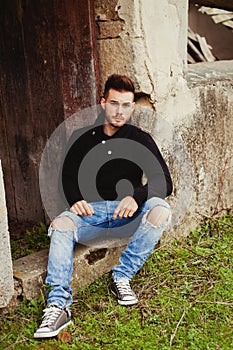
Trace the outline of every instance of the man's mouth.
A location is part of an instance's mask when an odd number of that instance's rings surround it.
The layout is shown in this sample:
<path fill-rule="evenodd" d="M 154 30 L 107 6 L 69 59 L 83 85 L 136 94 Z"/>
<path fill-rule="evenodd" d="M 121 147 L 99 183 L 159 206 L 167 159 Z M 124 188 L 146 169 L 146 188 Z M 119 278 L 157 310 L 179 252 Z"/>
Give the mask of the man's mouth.
<path fill-rule="evenodd" d="M 124 121 L 124 117 L 117 116 L 113 118 L 115 120 L 113 121 L 119 122 L 123 122 Z"/>

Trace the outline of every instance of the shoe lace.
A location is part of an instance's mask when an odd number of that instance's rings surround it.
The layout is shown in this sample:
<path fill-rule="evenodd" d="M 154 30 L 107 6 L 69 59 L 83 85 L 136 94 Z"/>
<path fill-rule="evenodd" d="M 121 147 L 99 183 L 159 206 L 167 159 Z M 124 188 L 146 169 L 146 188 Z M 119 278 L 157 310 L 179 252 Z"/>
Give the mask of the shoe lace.
<path fill-rule="evenodd" d="M 54 322 L 60 314 L 62 310 L 57 307 L 49 307 L 43 310 L 44 314 L 42 321 L 41 327 L 44 327 L 49 326 L 54 323 Z"/>
<path fill-rule="evenodd" d="M 133 292 L 130 286 L 129 281 L 128 279 L 121 279 L 117 281 L 115 281 L 115 282 L 120 294 L 134 295 L 133 294 Z"/>

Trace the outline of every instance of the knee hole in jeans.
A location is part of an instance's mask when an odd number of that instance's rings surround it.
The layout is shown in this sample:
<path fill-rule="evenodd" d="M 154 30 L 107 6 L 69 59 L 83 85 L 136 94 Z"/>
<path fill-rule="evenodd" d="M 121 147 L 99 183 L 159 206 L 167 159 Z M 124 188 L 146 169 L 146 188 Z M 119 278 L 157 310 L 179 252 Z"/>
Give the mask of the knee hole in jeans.
<path fill-rule="evenodd" d="M 52 221 L 51 226 L 53 229 L 56 229 L 60 231 L 68 231 L 73 230 L 75 229 L 75 225 L 72 219 L 66 216 L 62 217 L 60 217 L 56 218 Z"/>
<path fill-rule="evenodd" d="M 170 210 L 163 206 L 157 206 L 153 208 L 148 212 L 147 219 L 151 224 L 155 226 L 159 226 L 167 221 L 169 217 L 170 212 L 168 211 Z"/>

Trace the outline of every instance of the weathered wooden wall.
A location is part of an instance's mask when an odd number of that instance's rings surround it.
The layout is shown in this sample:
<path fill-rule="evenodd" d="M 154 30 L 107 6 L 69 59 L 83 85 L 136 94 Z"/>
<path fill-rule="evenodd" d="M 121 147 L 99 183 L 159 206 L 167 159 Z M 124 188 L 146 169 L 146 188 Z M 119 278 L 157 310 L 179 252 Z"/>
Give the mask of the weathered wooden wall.
<path fill-rule="evenodd" d="M 36 222 L 44 218 L 44 214 L 39 191 L 38 172 L 41 154 L 47 139 L 54 130 L 63 120 L 82 108 L 95 104 L 98 97 L 96 86 L 98 78 L 95 42 L 93 11 L 93 5 L 91 0 L 39 0 L 35 1 L 31 0 L 0 0 L 0 104 L 0 158 L 2 162 L 5 182 L 7 205 L 10 219 Z"/>

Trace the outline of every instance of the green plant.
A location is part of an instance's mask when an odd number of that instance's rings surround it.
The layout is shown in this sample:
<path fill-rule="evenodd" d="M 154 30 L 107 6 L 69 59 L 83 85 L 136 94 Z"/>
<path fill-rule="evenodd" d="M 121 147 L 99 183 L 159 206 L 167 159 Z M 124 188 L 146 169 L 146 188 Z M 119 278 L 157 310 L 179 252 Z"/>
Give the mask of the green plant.
<path fill-rule="evenodd" d="M 26 229 L 24 233 L 19 235 L 13 234 L 15 235 L 11 235 L 11 249 L 12 259 L 14 260 L 30 254 L 40 250 L 48 247 L 49 245 L 49 238 L 47 234 L 47 229 L 46 225 L 42 222 L 38 223 L 40 224 L 34 226 L 31 230 Z"/>
<path fill-rule="evenodd" d="M 138 296 L 140 301 L 137 305 L 129 308 L 119 306 L 109 293 L 108 286 L 110 275 L 106 274 L 84 290 L 79 290 L 74 297 L 74 302 L 72 306 L 73 324 L 66 330 L 71 337 L 66 337 L 43 340 L 33 340 L 33 333 L 40 321 L 45 302 L 42 296 L 38 301 L 23 301 L 16 313 L 0 319 L 0 349 L 64 349 L 106 349 L 129 350 L 127 349 L 164 350 L 172 349 L 181 350 L 229 350 L 233 348 L 233 265 L 232 235 L 233 219 L 230 214 L 217 219 L 205 220 L 201 227 L 191 232 L 189 236 L 175 241 L 171 244 L 157 248 L 150 258 L 132 281 L 133 288 Z"/>

